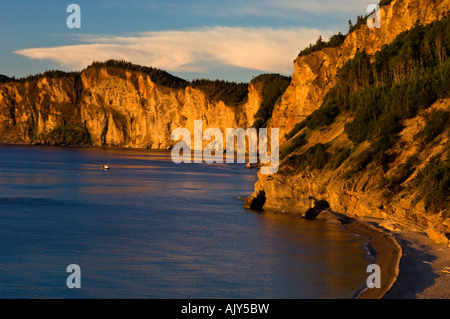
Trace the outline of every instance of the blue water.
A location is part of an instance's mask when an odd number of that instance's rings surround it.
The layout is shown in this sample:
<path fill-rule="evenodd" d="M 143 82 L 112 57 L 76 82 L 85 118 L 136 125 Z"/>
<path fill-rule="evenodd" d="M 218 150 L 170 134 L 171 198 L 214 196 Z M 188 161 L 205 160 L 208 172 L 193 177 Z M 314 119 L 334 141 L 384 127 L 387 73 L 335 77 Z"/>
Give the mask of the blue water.
<path fill-rule="evenodd" d="M 307 221 L 296 216 L 267 211 L 257 212 L 245 210 L 240 196 L 251 194 L 256 178 L 256 171 L 247 169 L 241 164 L 173 164 L 168 151 L 22 146 L 0 146 L 0 298 L 351 298 L 366 280 L 367 253 L 362 249 L 364 239 L 344 231 L 340 226 L 316 221 Z M 68 289 L 66 267 L 75 263 L 81 267 L 81 289 Z M 110 164 L 112 168 L 108 171 L 99 169 L 104 162 Z"/>

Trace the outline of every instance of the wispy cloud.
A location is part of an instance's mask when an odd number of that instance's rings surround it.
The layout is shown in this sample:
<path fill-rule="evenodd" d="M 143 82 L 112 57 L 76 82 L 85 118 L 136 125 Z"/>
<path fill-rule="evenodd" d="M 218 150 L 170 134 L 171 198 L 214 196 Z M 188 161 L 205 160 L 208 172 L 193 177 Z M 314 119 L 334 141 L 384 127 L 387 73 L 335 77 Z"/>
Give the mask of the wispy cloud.
<path fill-rule="evenodd" d="M 354 13 L 365 14 L 365 10 L 369 4 L 379 2 L 372 0 L 317 0 L 313 1 L 309 0 L 249 0 L 245 1 L 237 0 L 231 0 L 216 2 L 212 5 L 206 4 L 204 0 L 193 0 L 186 3 L 180 3 L 176 4 L 177 9 L 182 9 L 194 15 L 205 16 L 223 17 L 228 16 L 251 17 L 274 17 L 292 19 L 297 19 L 301 16 L 307 14 L 318 15 L 340 13 Z M 161 5 L 160 9 L 164 10 L 164 5 Z M 169 8 L 173 10 L 173 6 Z"/>
<path fill-rule="evenodd" d="M 346 0 L 342 1 L 330 0 L 317 0 L 313 1 L 307 0 L 281 0 L 271 4 L 275 4 L 283 9 L 287 9 L 312 13 L 325 13 L 342 12 L 349 13 L 347 12 L 361 11 L 361 14 L 364 14 L 366 9 L 368 5 L 374 3 L 375 0 Z"/>
<path fill-rule="evenodd" d="M 146 32 L 128 36 L 105 36 L 85 35 L 80 38 L 81 44 L 42 48 L 33 48 L 14 51 L 16 53 L 32 59 L 53 60 L 66 69 L 81 69 L 90 64 L 93 60 L 122 59 L 138 64 L 152 66 L 170 71 L 187 72 L 207 72 L 210 67 L 225 66 L 240 67 L 268 72 L 291 73 L 293 60 L 300 50 L 316 40 L 320 34 L 325 38 L 330 36 L 333 32 L 329 30 L 321 30 L 305 28 L 279 29 L 267 28 L 214 27 L 185 31 L 164 31 Z"/>

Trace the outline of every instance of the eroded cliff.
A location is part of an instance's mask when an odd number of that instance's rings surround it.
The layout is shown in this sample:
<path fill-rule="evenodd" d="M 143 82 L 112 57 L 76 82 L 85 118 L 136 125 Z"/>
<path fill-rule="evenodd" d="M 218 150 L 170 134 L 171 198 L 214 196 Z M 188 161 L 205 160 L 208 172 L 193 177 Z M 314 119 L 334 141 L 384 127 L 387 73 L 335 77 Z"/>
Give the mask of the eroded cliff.
<path fill-rule="evenodd" d="M 91 144 L 97 146 L 110 146 L 152 148 L 167 148 L 174 144 L 170 136 L 175 128 L 184 127 L 193 132 L 193 120 L 203 120 L 203 128 L 216 127 L 225 132 L 225 128 L 251 127 L 262 100 L 260 90 L 249 84 L 247 99 L 237 105 L 226 105 L 222 100 L 211 100 L 202 90 L 194 88 L 187 84 L 180 87 L 171 87 L 155 83 L 150 75 L 137 71 L 105 66 L 106 67 L 90 67 L 79 73 L 60 74 L 56 76 L 41 76 L 19 81 L 7 81 L 0 85 L 0 143 Z"/>
<path fill-rule="evenodd" d="M 358 29 L 348 34 L 341 46 L 330 48 L 325 48 L 307 55 L 297 57 L 294 63 L 294 70 L 291 83 L 282 97 L 281 103 L 275 105 L 270 126 L 280 128 L 280 140 L 284 143 L 284 136 L 292 130 L 294 126 L 314 111 L 319 108 L 326 94 L 336 83 L 336 74 L 341 67 L 359 51 L 365 50 L 367 54 L 372 55 L 384 45 L 390 43 L 403 31 L 411 29 L 416 23 L 425 24 L 438 20 L 447 15 L 450 10 L 450 2 L 445 0 L 422 1 L 418 0 L 394 0 L 389 5 L 380 7 L 381 19 L 381 28 L 369 28 L 364 24 Z"/>
<path fill-rule="evenodd" d="M 381 29 L 369 29 L 366 25 L 348 34 L 341 45 L 322 49 L 297 58 L 294 63 L 295 69 L 290 85 L 274 109 L 270 126 L 280 128 L 280 137 L 285 144 L 281 147 L 282 160 L 278 174 L 260 175 L 254 193 L 247 199 L 247 206 L 254 202 L 253 207 L 306 214 L 317 201 L 327 201 L 332 211 L 354 217 L 372 217 L 384 219 L 382 225 L 389 229 L 409 229 L 425 232 L 437 242 L 448 243 L 450 238 L 449 183 L 450 134 L 449 127 L 450 110 L 449 83 L 449 17 L 450 1 L 395 0 L 381 8 Z M 405 36 L 390 46 L 401 33 Z M 344 66 L 347 73 L 340 77 Z M 328 100 L 323 99 L 334 89 Z M 446 21 L 439 24 L 432 24 L 437 21 Z"/>
<path fill-rule="evenodd" d="M 374 164 L 370 165 L 363 171 L 348 175 L 356 163 L 356 158 L 370 147 L 370 143 L 362 143 L 337 169 L 315 169 L 309 168 L 299 171 L 283 163 L 279 172 L 273 175 L 258 174 L 258 180 L 255 186 L 254 198 L 264 193 L 264 209 L 269 209 L 295 213 L 303 215 L 312 207 L 317 200 L 326 200 L 333 211 L 353 217 L 371 217 L 384 219 L 382 226 L 392 230 L 402 230 L 407 229 L 429 233 L 430 237 L 441 243 L 448 243 L 445 233 L 450 233 L 450 220 L 446 211 L 431 213 L 423 200 L 418 197 L 418 191 L 415 179 L 433 156 L 438 156 L 450 149 L 450 140 L 447 132 L 438 135 L 435 140 L 425 148 L 416 136 L 424 129 L 427 116 L 436 110 L 450 110 L 450 99 L 444 99 L 437 102 L 430 108 L 413 118 L 407 120 L 398 140 L 390 152 L 396 155 L 394 161 L 385 169 Z M 335 122 L 324 129 L 313 132 L 309 138 L 307 143 L 296 151 L 302 153 L 318 143 L 328 144 L 330 149 L 339 149 L 352 144 L 344 132 L 345 125 L 352 119 L 346 115 L 340 115 Z M 399 170 L 412 156 L 416 157 L 418 165 L 414 169 L 401 183 L 401 191 L 393 193 L 383 183 L 383 178 L 393 178 L 398 174 Z"/>

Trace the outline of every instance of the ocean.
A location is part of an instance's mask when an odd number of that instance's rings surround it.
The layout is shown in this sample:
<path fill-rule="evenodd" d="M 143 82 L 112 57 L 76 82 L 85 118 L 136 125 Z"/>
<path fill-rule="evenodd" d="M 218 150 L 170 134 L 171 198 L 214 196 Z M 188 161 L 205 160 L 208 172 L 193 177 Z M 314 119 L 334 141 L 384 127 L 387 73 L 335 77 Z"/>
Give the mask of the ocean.
<path fill-rule="evenodd" d="M 295 215 L 271 211 L 252 211 L 244 209 L 241 197 L 250 195 L 257 179 L 256 170 L 245 168 L 245 164 L 176 164 L 171 161 L 170 151 L 129 149 L 27 146 L 1 145 L 0 150 L 0 298 L 25 298 L 29 299 L 62 298 L 66 299 L 145 298 L 160 299 L 171 298 L 250 298 L 254 299 L 351 298 L 365 283 L 367 277 L 366 268 L 370 261 L 365 248 L 366 238 L 345 231 L 342 226 L 315 220 L 306 220 Z M 80 288 L 68 288 L 67 279 L 71 274 L 66 268 L 74 263 L 79 266 Z M 101 170 L 102 164 L 110 164 L 110 170 Z"/>

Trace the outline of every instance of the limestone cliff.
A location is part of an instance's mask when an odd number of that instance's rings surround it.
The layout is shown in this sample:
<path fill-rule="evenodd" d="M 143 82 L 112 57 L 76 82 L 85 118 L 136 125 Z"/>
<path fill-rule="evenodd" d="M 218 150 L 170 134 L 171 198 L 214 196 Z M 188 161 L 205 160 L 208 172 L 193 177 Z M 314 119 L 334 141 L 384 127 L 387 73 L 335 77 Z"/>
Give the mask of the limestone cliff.
<path fill-rule="evenodd" d="M 348 169 L 353 166 L 355 157 L 350 156 L 343 164 L 334 170 L 328 170 L 306 169 L 299 172 L 285 169 L 284 164 L 276 175 L 267 175 L 259 174 L 253 195 L 255 198 L 264 194 L 264 209 L 290 212 L 304 215 L 313 206 L 316 200 L 326 200 L 333 211 L 353 217 L 371 217 L 384 219 L 382 225 L 389 229 L 396 230 L 408 229 L 425 232 L 438 241 L 444 243 L 448 241 L 443 233 L 450 233 L 450 219 L 444 213 L 438 214 L 430 214 L 427 210 L 423 201 L 418 201 L 416 197 L 417 190 L 414 184 L 414 179 L 420 171 L 432 157 L 450 149 L 450 139 L 448 135 L 443 133 L 428 147 L 424 149 L 416 137 L 419 132 L 424 128 L 426 115 L 436 110 L 450 110 L 450 99 L 445 99 L 437 102 L 431 107 L 419 115 L 408 120 L 392 152 L 398 153 L 395 161 L 390 164 L 388 169 L 384 170 L 373 165 L 362 172 L 353 175 L 349 178 L 345 176 Z M 351 143 L 344 133 L 344 126 L 351 119 L 343 114 L 333 124 L 322 130 L 314 132 L 299 152 L 307 149 L 318 142 L 325 143 L 330 143 L 332 148 L 340 147 Z M 390 195 L 387 189 L 379 186 L 382 179 L 396 174 L 396 169 L 406 162 L 412 155 L 418 156 L 420 164 L 404 182 L 402 191 L 394 195 Z M 368 143 L 363 143 L 355 153 L 354 156 L 368 148 Z"/>
<path fill-rule="evenodd" d="M 365 51 L 371 60 L 375 53 L 390 43 L 400 34 L 418 25 L 425 25 L 447 17 L 450 10 L 450 2 L 442 0 L 423 1 L 417 0 L 394 0 L 388 5 L 381 7 L 381 29 L 370 29 L 365 25 L 347 35 L 341 46 L 327 48 L 298 57 L 294 63 L 295 70 L 290 85 L 285 92 L 280 103 L 275 105 L 270 126 L 280 128 L 280 138 L 284 144 L 281 148 L 282 152 L 287 149 L 294 154 L 290 159 L 288 155 L 281 163 L 279 173 L 272 175 L 260 175 L 254 192 L 247 200 L 247 207 L 258 207 L 305 214 L 318 201 L 326 201 L 333 211 L 354 217 L 374 217 L 384 219 L 382 225 L 389 229 L 408 229 L 426 232 L 431 238 L 441 243 L 448 243 L 450 236 L 450 221 L 448 208 L 431 209 L 419 195 L 416 177 L 435 157 L 448 164 L 450 153 L 450 132 L 448 128 L 450 109 L 450 98 L 447 91 L 431 105 L 426 105 L 412 117 L 406 117 L 396 124 L 401 129 L 391 134 L 395 143 L 383 148 L 383 142 L 389 139 L 355 141 L 350 139 L 345 129 L 346 125 L 354 120 L 356 114 L 349 108 L 343 108 L 338 116 L 325 126 L 313 129 L 303 126 L 286 137 L 296 125 L 321 107 L 325 96 L 337 83 L 340 69 L 359 52 Z M 433 132 L 434 136 L 425 142 L 418 137 L 425 127 L 428 120 L 436 110 L 443 110 L 447 122 L 442 130 Z M 442 197 L 448 206 L 449 201 L 447 180 L 448 170 L 448 165 L 443 171 L 435 174 L 444 189 Z M 382 164 L 368 161 L 367 153 L 378 142 Z M 344 160 L 333 166 L 328 152 L 342 155 Z M 447 61 L 439 55 L 439 65 L 448 69 L 448 55 L 443 54 Z M 448 87 L 449 73 L 446 69 L 440 86 Z M 370 164 L 361 169 L 356 169 L 362 158 Z M 376 112 L 367 117 L 367 126 L 378 116 Z M 436 180 L 431 178 L 422 188 L 432 187 Z M 397 110 L 405 113 L 406 106 L 399 103 Z M 394 123 L 394 112 L 391 117 L 385 117 L 384 121 Z M 372 87 L 381 87 L 386 84 L 380 81 Z M 320 167 L 315 162 L 325 160 L 325 164 Z M 399 88 L 401 81 L 397 81 L 395 85 Z M 360 125 L 357 129 L 363 129 L 364 122 Z M 312 160 L 307 155 L 316 155 Z M 309 160 L 311 164 L 303 164 Z M 410 76 L 406 82 L 414 77 Z"/>
<path fill-rule="evenodd" d="M 294 62 L 294 71 L 290 85 L 282 97 L 282 102 L 276 105 L 272 116 L 271 127 L 279 127 L 281 143 L 283 142 L 285 134 L 289 133 L 296 124 L 305 118 L 320 106 L 328 90 L 335 85 L 337 71 L 350 59 L 359 51 L 365 50 L 371 56 L 384 45 L 392 42 L 398 34 L 413 27 L 416 22 L 423 24 L 440 19 L 450 11 L 450 2 L 446 0 L 433 0 L 429 1 L 413 0 L 393 0 L 390 4 L 381 7 L 381 28 L 369 28 L 363 24 L 361 28 L 349 33 L 341 45 L 334 48 L 327 48 L 317 51 L 305 56 L 299 56 Z"/>
<path fill-rule="evenodd" d="M 261 104 L 261 95 L 259 90 L 250 85 L 247 101 L 240 104 L 231 106 L 220 100 L 211 100 L 202 90 L 186 85 L 180 88 L 161 85 L 152 80 L 151 76 L 141 72 L 111 67 L 89 68 L 81 72 L 64 74 L 55 77 L 47 76 L 32 77 L 23 81 L 7 81 L 0 85 L 0 143 L 56 143 L 52 138 L 68 132 L 85 131 L 91 138 L 73 140 L 73 144 L 90 144 L 97 146 L 110 146 L 152 148 L 168 148 L 174 143 L 171 139 L 171 133 L 175 128 L 184 127 L 193 132 L 193 120 L 203 120 L 203 128 L 216 127 L 225 132 L 225 128 L 241 127 L 245 129 L 253 124 L 254 116 Z M 55 141 L 58 145 L 65 142 Z"/>

